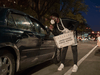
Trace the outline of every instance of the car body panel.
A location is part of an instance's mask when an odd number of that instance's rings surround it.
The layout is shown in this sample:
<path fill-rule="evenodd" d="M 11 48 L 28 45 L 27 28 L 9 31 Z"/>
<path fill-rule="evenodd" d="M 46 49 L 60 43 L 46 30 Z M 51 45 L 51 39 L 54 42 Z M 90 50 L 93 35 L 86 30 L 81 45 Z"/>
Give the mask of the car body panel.
<path fill-rule="evenodd" d="M 25 32 L 26 31 L 16 30 L 15 29 L 11 31 L 13 32 L 12 38 L 14 38 L 13 41 L 16 45 L 18 48 L 20 52 L 20 61 L 21 69 L 26 68 L 27 68 L 28 65 L 29 67 L 33 64 L 36 64 L 37 62 L 36 58 L 38 57 L 39 45 L 40 44 L 39 41 L 40 43 L 39 39 L 40 38 L 38 38 L 32 33 L 27 31 Z M 27 66 L 24 65 L 28 64 L 27 65 Z M 34 59 L 34 63 L 33 61 Z"/>

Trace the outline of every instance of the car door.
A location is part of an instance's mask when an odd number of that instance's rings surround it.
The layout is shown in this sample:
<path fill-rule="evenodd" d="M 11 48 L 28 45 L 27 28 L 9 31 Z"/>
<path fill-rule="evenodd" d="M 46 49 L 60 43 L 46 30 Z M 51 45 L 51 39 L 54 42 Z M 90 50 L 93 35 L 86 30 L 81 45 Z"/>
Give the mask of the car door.
<path fill-rule="evenodd" d="M 32 29 L 36 29 L 36 32 L 38 33 L 36 33 L 39 38 L 40 36 L 41 42 L 42 40 L 39 52 L 39 58 L 38 62 L 40 63 L 52 58 L 55 51 L 55 44 L 52 38 L 52 40 L 48 37 L 50 36 L 46 37 L 46 35 L 47 33 L 45 28 L 43 28 L 43 25 L 37 21 L 33 19 L 31 19 L 32 23 L 33 23 L 33 27 L 35 27 Z"/>
<path fill-rule="evenodd" d="M 16 27 L 17 28 L 12 28 L 12 34 L 13 44 L 14 42 L 19 49 L 20 53 L 20 65 L 21 67 L 19 68 L 23 69 L 24 67 L 24 69 L 36 64 L 37 64 L 38 58 L 38 54 L 40 43 L 39 37 L 38 39 L 35 35 L 36 34 L 31 31 L 31 27 L 30 23 L 27 19 L 25 15 L 19 14 L 11 13 L 11 15 L 14 20 Z"/>

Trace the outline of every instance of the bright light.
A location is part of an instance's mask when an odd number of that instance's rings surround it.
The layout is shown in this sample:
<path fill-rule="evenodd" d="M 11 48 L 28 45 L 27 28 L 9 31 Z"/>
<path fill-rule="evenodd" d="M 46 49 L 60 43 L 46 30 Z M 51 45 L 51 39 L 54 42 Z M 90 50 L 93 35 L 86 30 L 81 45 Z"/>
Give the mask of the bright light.
<path fill-rule="evenodd" d="M 5 7 L 5 4 L 3 4 L 3 7 Z"/>
<path fill-rule="evenodd" d="M 94 31 L 91 32 L 94 34 Z"/>
<path fill-rule="evenodd" d="M 37 26 L 39 26 L 38 23 Z"/>
<path fill-rule="evenodd" d="M 99 33 L 98 31 L 97 33 Z"/>
<path fill-rule="evenodd" d="M 31 23 L 27 22 L 22 22 L 22 24 L 26 24 L 29 25 Z"/>
<path fill-rule="evenodd" d="M 47 28 L 49 26 L 44 26 Z"/>
<path fill-rule="evenodd" d="M 16 3 L 15 0 L 14 3 Z"/>

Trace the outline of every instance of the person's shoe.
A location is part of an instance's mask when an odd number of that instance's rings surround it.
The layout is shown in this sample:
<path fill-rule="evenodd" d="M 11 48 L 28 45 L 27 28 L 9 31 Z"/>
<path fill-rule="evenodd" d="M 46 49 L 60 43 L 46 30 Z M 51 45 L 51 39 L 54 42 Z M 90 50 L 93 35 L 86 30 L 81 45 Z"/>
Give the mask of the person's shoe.
<path fill-rule="evenodd" d="M 61 64 L 58 69 L 58 71 L 60 71 L 64 68 L 64 64 L 61 63 Z"/>
<path fill-rule="evenodd" d="M 78 67 L 75 63 L 72 69 L 72 72 L 77 72 L 78 68 Z"/>

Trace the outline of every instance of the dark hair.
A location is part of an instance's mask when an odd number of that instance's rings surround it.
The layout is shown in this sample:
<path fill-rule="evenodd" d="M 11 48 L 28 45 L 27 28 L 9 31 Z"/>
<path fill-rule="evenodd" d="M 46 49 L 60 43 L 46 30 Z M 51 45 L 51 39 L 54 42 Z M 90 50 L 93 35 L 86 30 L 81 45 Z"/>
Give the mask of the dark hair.
<path fill-rule="evenodd" d="M 59 14 L 57 13 L 52 13 L 51 16 L 54 16 L 59 18 Z"/>

